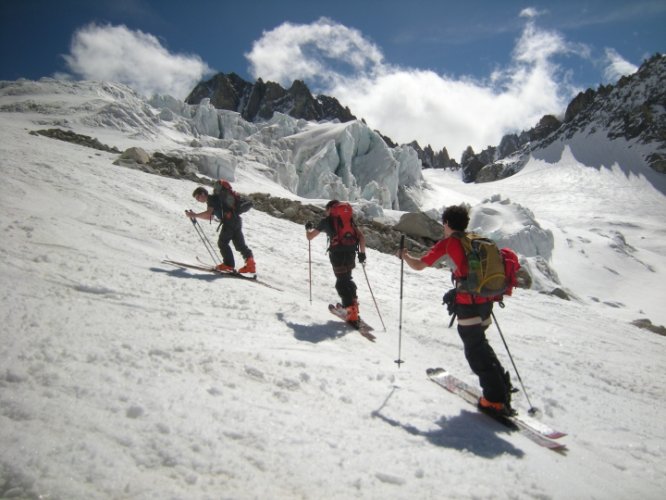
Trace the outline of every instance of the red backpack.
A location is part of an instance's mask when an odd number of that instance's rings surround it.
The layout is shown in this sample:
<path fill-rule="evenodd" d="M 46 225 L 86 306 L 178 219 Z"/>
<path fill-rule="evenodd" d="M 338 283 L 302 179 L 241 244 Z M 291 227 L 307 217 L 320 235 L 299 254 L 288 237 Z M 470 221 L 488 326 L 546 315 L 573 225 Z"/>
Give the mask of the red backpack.
<path fill-rule="evenodd" d="M 504 264 L 506 289 L 505 287 L 504 295 L 511 296 L 514 287 L 516 287 L 518 283 L 517 278 L 517 274 L 521 267 L 519 261 L 518 257 L 514 251 L 509 248 L 505 247 L 500 249 Z"/>
<path fill-rule="evenodd" d="M 340 202 L 329 208 L 329 217 L 334 233 L 330 240 L 330 247 L 356 247 L 359 241 L 358 234 L 353 219 L 353 210 L 350 204 L 345 202 Z"/>

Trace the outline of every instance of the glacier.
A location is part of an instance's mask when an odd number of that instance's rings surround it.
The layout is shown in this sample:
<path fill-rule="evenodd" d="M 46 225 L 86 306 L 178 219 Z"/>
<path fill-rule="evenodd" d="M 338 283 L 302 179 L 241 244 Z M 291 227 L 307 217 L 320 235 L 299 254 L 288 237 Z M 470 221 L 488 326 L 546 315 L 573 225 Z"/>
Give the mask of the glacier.
<path fill-rule="evenodd" d="M 413 210 L 419 207 L 418 189 L 425 185 L 421 162 L 415 150 L 407 145 L 390 148 L 378 132 L 371 130 L 363 121 L 312 123 L 277 112 L 269 121 L 254 123 L 247 122 L 237 112 L 215 109 L 206 98 L 198 105 L 190 105 L 168 96 L 153 96 L 148 103 L 156 109 L 160 119 L 175 122 L 177 129 L 197 137 L 192 145 L 202 149 L 197 156 L 202 174 L 212 177 L 224 176 L 233 182 L 235 169 L 245 161 L 257 162 L 268 167 L 266 174 L 275 182 L 298 196 L 314 199 L 339 199 L 373 205 L 382 209 L 401 210 Z"/>

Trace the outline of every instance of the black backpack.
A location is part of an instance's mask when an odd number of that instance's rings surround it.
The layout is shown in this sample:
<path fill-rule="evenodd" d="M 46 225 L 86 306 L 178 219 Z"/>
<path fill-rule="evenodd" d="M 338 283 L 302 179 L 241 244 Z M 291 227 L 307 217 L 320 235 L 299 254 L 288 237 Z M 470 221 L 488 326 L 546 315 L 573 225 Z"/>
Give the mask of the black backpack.
<path fill-rule="evenodd" d="M 226 180 L 221 179 L 216 181 L 213 188 L 213 193 L 219 197 L 222 207 L 222 212 L 230 212 L 234 215 L 239 215 L 248 211 L 253 207 L 253 203 L 251 199 L 240 194 L 234 191 L 231 186 Z"/>

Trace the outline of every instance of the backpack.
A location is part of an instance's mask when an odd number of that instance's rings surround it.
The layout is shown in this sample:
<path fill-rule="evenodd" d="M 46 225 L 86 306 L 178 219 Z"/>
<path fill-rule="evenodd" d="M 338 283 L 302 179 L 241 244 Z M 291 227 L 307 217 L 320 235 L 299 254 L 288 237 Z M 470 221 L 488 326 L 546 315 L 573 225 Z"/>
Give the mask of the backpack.
<path fill-rule="evenodd" d="M 520 268 L 517 255 L 509 248 L 499 249 L 494 241 L 473 233 L 458 233 L 452 235 L 460 240 L 468 262 L 468 276 L 460 280 L 457 286 L 458 290 L 475 296 L 489 298 L 498 301 L 502 300 L 503 295 L 511 295 L 513 290 L 517 283 L 516 273 Z"/>
<path fill-rule="evenodd" d="M 518 272 L 521 268 L 518 257 L 514 251 L 509 248 L 505 247 L 500 250 L 504 263 L 505 278 L 506 288 L 503 295 L 511 296 L 513 290 L 518 284 Z"/>
<path fill-rule="evenodd" d="M 239 215 L 248 211 L 254 206 L 252 200 L 235 192 L 228 181 L 221 179 L 214 183 L 213 189 L 213 193 L 220 197 L 223 212 L 230 212 L 234 215 Z"/>
<path fill-rule="evenodd" d="M 350 204 L 346 202 L 340 202 L 329 208 L 329 219 L 335 234 L 330 239 L 330 248 L 349 247 L 357 247 L 359 239 L 353 218 L 353 210 Z"/>

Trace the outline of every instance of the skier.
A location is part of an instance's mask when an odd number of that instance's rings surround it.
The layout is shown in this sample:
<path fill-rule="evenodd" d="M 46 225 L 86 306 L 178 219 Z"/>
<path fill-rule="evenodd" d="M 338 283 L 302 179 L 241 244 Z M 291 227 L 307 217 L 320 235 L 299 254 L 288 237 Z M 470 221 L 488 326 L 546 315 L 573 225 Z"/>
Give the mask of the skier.
<path fill-rule="evenodd" d="M 190 218 L 199 218 L 212 221 L 213 216 L 220 220 L 222 227 L 218 240 L 218 244 L 222 257 L 223 262 L 215 267 L 220 271 L 231 272 L 235 271 L 235 259 L 229 243 L 233 242 L 235 249 L 240 252 L 245 260 L 245 265 L 237 271 L 241 273 L 256 273 L 256 266 L 252 252 L 246 244 L 242 230 L 242 218 L 235 211 L 238 200 L 227 181 L 223 181 L 221 190 L 219 194 L 209 194 L 205 187 L 197 187 L 193 193 L 193 197 L 199 202 L 207 204 L 207 210 L 197 213 L 191 210 L 186 210 L 186 216 Z"/>
<path fill-rule="evenodd" d="M 353 280 L 352 271 L 355 267 L 356 254 L 358 250 L 358 260 L 362 264 L 366 261 L 365 244 L 365 237 L 362 231 L 358 228 L 353 220 L 353 213 L 350 204 L 334 200 L 326 204 L 325 217 L 315 226 L 311 221 L 305 225 L 307 239 L 311 240 L 317 236 L 323 231 L 327 234 L 329 241 L 329 257 L 336 279 L 335 287 L 341 301 L 342 306 L 346 308 L 348 322 L 355 322 L 359 320 L 359 305 L 356 291 L 357 287 Z"/>
<path fill-rule="evenodd" d="M 478 377 L 484 394 L 478 401 L 479 409 L 491 413 L 509 415 L 513 413 L 510 405 L 511 389 L 509 373 L 504 370 L 487 340 L 485 332 L 492 322 L 491 315 L 493 305 L 492 298 L 485 298 L 458 291 L 454 288 L 445 295 L 444 300 L 451 307 L 457 316 L 458 322 L 457 329 L 464 346 L 465 355 L 471 369 Z M 414 257 L 405 249 L 397 254 L 413 269 L 422 270 L 433 265 L 447 255 L 452 264 L 453 278 L 457 284 L 468 275 L 467 257 L 459 238 L 454 237 L 454 233 L 466 231 L 469 221 L 468 210 L 462 206 L 448 206 L 441 217 L 444 227 L 444 238 L 438 242 L 421 258 Z"/>

